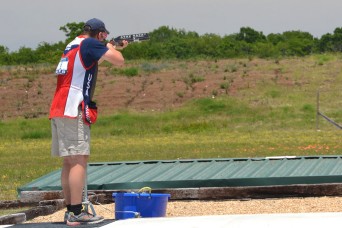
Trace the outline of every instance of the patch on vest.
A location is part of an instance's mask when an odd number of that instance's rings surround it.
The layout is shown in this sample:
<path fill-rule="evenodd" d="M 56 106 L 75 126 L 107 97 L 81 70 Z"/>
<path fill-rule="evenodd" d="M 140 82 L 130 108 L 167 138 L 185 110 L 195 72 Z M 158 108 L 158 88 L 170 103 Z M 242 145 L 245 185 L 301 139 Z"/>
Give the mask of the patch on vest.
<path fill-rule="evenodd" d="M 61 59 L 57 67 L 55 72 L 57 76 L 58 75 L 65 75 L 67 74 L 68 62 L 68 58 L 64 57 L 66 58 L 61 58 Z"/>

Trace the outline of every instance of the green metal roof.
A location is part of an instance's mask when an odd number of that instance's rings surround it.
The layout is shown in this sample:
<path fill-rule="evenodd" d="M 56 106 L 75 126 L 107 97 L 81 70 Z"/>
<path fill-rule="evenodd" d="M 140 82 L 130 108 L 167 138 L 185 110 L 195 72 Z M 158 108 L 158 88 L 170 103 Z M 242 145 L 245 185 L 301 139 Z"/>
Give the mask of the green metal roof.
<path fill-rule="evenodd" d="M 222 187 L 255 186 L 287 185 L 298 184 L 309 184 L 338 183 L 342 182 L 342 156 L 307 156 L 303 157 L 290 156 L 286 157 L 246 158 L 210 159 L 180 160 L 165 160 L 113 162 L 97 163 L 88 163 L 88 190 L 105 190 L 138 189 L 147 186 L 155 189 L 172 188 Z M 61 190 L 60 179 L 61 170 L 58 170 L 33 181 L 26 185 L 19 188 L 18 191 L 36 191 Z"/>

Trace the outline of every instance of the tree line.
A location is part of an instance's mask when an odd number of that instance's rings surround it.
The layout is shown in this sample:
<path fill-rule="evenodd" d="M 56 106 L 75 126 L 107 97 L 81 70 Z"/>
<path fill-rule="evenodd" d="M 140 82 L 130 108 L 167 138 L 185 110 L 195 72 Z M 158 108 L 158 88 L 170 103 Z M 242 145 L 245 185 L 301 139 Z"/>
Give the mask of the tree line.
<path fill-rule="evenodd" d="M 122 51 L 127 60 L 140 59 L 192 59 L 215 58 L 241 58 L 245 57 L 276 58 L 295 56 L 304 56 L 316 53 L 339 52 L 342 50 L 342 28 L 336 28 L 333 33 L 324 34 L 320 38 L 316 38 L 308 32 L 296 31 L 288 31 L 281 33 L 273 33 L 266 35 L 249 27 L 242 27 L 238 33 L 222 36 L 215 34 L 208 34 L 200 35 L 196 32 L 179 29 L 171 28 L 167 26 L 162 26 L 149 33 L 150 40 L 142 42 L 131 43 L 127 48 Z M 57 63 L 67 43 L 82 32 L 83 22 L 77 23 L 73 22 L 60 27 L 60 30 L 64 32 L 66 36 L 66 40 L 51 44 L 46 42 L 40 43 L 36 49 L 22 47 L 17 51 L 11 53 L 7 47 L 0 45 L 0 65 L 16 65 L 42 63 L 49 63 L 53 64 Z"/>

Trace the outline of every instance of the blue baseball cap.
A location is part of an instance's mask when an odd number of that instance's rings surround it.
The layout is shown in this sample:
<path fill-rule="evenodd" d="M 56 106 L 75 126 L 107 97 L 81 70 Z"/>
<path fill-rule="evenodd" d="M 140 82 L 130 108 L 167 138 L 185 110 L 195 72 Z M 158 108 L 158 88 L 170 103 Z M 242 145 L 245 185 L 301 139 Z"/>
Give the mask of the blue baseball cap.
<path fill-rule="evenodd" d="M 109 31 L 105 28 L 105 24 L 100 20 L 96 18 L 95 18 L 88 20 L 85 24 L 85 26 L 89 26 L 91 30 L 99 30 L 105 32 L 109 34 Z"/>

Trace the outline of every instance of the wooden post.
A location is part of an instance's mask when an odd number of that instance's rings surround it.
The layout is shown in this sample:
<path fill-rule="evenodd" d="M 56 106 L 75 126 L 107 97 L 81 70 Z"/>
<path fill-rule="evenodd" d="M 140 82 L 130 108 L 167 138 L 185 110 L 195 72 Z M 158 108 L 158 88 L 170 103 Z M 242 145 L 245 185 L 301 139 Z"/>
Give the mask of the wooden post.
<path fill-rule="evenodd" d="M 319 90 L 317 90 L 317 94 L 316 107 L 316 130 L 319 131 L 319 113 L 320 115 L 319 106 L 319 99 L 320 95 Z"/>

